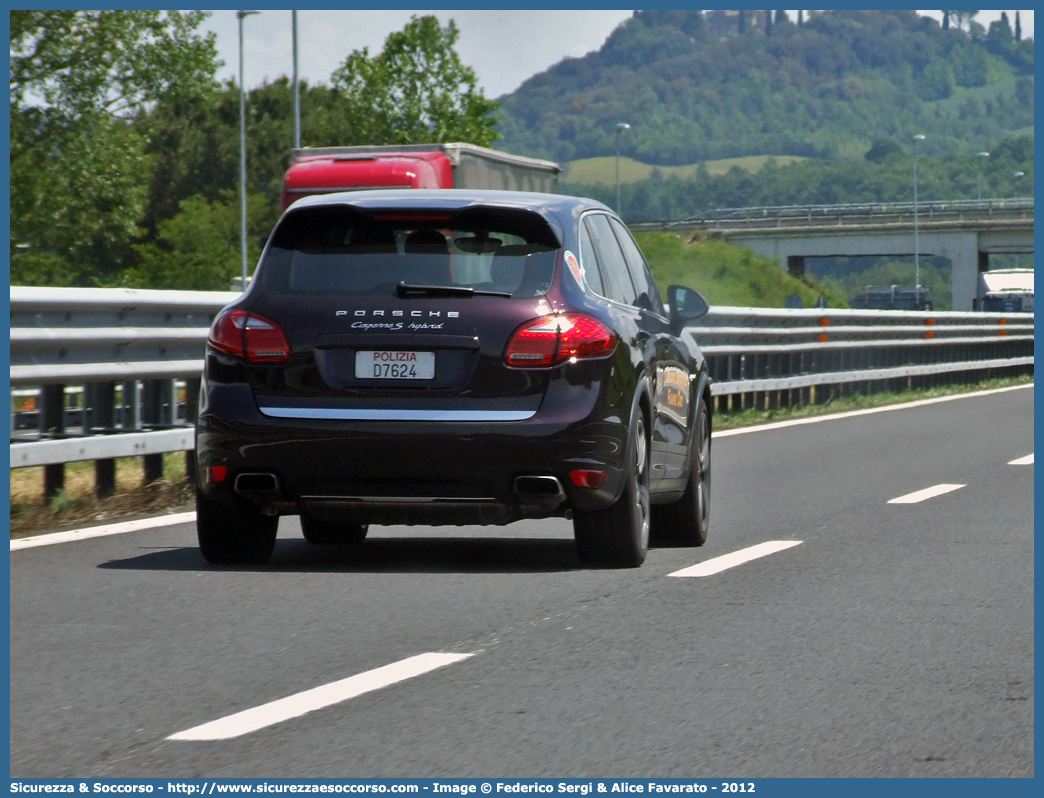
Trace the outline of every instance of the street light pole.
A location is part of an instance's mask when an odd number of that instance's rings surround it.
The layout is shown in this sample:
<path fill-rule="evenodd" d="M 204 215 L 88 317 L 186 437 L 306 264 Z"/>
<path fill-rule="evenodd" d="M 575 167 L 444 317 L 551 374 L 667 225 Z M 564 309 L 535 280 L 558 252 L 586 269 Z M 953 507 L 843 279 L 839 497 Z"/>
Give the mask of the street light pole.
<path fill-rule="evenodd" d="M 625 123 L 618 123 L 615 128 L 616 148 L 616 208 L 617 214 L 621 214 L 621 198 L 619 161 L 620 157 L 620 132 L 630 129 L 630 125 Z"/>
<path fill-rule="evenodd" d="M 1021 178 L 1025 176 L 1025 173 L 1021 171 L 1017 171 L 1013 173 L 1013 191 L 1017 200 L 1018 196 L 1018 183 Z M 1019 264 L 1019 253 L 1015 252 L 1015 267 L 1018 268 Z"/>
<path fill-rule="evenodd" d="M 1017 171 L 1013 173 L 1013 191 L 1016 198 L 1018 197 L 1018 183 L 1021 178 L 1025 176 L 1025 173 L 1021 171 Z"/>
<path fill-rule="evenodd" d="M 293 87 L 294 109 L 294 148 L 298 150 L 301 146 L 300 99 L 298 68 L 298 49 L 297 10 L 292 11 L 293 67 Z"/>
<path fill-rule="evenodd" d="M 243 19 L 247 16 L 261 12 L 240 10 L 237 12 L 239 41 L 239 77 L 240 99 L 240 184 L 241 206 L 241 268 L 242 290 L 246 291 L 247 283 L 248 256 L 247 251 L 247 226 L 246 145 L 245 97 L 244 76 Z"/>
<path fill-rule="evenodd" d="M 917 169 L 917 150 L 916 148 L 917 142 L 925 140 L 925 135 L 918 134 L 912 137 L 913 159 L 913 190 L 914 198 L 913 202 L 914 214 L 915 269 L 915 291 L 920 288 L 919 277 L 919 237 L 918 214 L 918 192 Z"/>
<path fill-rule="evenodd" d="M 981 204 L 982 194 L 982 167 L 983 159 L 988 158 L 990 154 L 989 152 L 979 152 L 976 156 L 976 160 L 978 168 L 978 200 Z"/>

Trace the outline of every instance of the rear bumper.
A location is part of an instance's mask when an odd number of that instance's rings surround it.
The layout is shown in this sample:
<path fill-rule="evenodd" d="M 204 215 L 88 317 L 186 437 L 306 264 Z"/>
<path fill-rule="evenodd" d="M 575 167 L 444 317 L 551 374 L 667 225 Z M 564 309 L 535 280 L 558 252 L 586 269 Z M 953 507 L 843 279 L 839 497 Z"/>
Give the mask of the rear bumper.
<path fill-rule="evenodd" d="M 197 427 L 197 459 L 200 490 L 210 499 L 227 505 L 239 500 L 264 503 L 269 511 L 292 515 L 303 510 L 362 523 L 405 524 L 504 524 L 521 518 L 563 515 L 569 510 L 590 510 L 611 505 L 623 489 L 623 460 L 629 411 L 609 404 L 604 383 L 568 384 L 548 390 L 539 409 L 528 418 L 515 420 L 386 420 L 378 418 L 279 418 L 261 412 L 247 384 L 207 384 Z M 239 473 L 273 473 L 279 486 L 278 495 L 259 498 L 236 493 L 234 487 Z M 568 477 L 573 469 L 604 470 L 609 475 L 600 489 L 577 488 Z M 534 483 L 517 483 L 518 477 L 557 477 L 562 493 L 526 491 Z M 225 466 L 226 474 L 222 482 L 207 481 L 212 466 Z"/>

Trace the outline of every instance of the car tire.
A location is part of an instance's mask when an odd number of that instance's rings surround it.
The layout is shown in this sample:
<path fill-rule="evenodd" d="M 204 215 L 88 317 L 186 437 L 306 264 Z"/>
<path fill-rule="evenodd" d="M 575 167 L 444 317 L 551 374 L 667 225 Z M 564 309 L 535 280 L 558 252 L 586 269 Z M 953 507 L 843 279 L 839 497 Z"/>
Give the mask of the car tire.
<path fill-rule="evenodd" d="M 621 568 L 638 567 L 644 562 L 647 553 L 650 524 L 650 450 L 644 414 L 639 411 L 628 447 L 624 489 L 616 502 L 607 509 L 588 512 L 575 512 L 573 521 L 577 555 L 583 565 Z"/>
<path fill-rule="evenodd" d="M 302 511 L 300 515 L 300 524 L 303 536 L 308 543 L 315 545 L 357 545 L 362 543 L 368 533 L 368 525 L 355 523 L 340 523 L 321 520 Z"/>
<path fill-rule="evenodd" d="M 700 547 L 708 540 L 711 475 L 711 433 L 710 416 L 705 404 L 701 404 L 696 421 L 690 472 L 685 492 L 679 500 L 670 504 L 657 505 L 652 508 L 651 523 L 651 538 L 654 546 L 675 547 Z"/>
<path fill-rule="evenodd" d="M 203 557 L 207 562 L 217 565 L 251 564 L 258 565 L 267 563 L 272 555 L 277 534 L 278 516 L 264 516 L 253 506 L 239 505 L 228 507 L 216 503 L 197 492 L 196 501 L 196 519 L 198 543 Z"/>

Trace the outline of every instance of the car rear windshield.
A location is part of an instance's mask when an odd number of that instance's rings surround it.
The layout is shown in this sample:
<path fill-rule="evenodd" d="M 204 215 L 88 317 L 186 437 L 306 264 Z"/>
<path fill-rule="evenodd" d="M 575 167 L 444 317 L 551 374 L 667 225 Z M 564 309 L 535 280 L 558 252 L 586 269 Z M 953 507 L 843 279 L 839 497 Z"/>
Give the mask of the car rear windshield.
<path fill-rule="evenodd" d="M 559 244 L 545 220 L 536 213 L 511 209 L 468 209 L 459 212 L 377 211 L 368 214 L 348 207 L 320 207 L 291 211 L 277 228 L 258 274 L 265 291 L 281 294 L 330 294 L 346 296 L 395 295 L 400 283 L 410 286 L 464 288 L 521 297 L 535 297 L 547 292 L 553 276 Z"/>

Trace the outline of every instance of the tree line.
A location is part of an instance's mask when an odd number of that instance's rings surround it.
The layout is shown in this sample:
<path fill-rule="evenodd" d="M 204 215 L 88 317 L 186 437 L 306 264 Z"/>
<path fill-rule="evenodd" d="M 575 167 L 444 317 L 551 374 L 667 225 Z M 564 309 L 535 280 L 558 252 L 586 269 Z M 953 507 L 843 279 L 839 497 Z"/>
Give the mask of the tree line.
<path fill-rule="evenodd" d="M 227 290 L 230 278 L 239 273 L 239 88 L 231 82 L 219 83 L 215 78 L 219 65 L 214 35 L 199 32 L 204 11 L 11 11 L 11 284 L 113 286 Z M 453 139 L 489 146 L 496 138 L 495 102 L 485 98 L 472 69 L 462 63 L 454 47 L 459 33 L 453 21 L 442 27 L 434 16 L 421 16 L 389 35 L 381 52 L 351 51 L 326 85 L 300 84 L 303 146 L 414 143 Z M 279 192 L 293 142 L 293 95 L 286 77 L 247 91 L 248 223 L 251 261 L 258 257 L 257 237 L 271 229 L 278 216 Z"/>
<path fill-rule="evenodd" d="M 909 132 L 924 132 L 921 190 L 925 199 L 970 196 L 977 166 L 968 154 L 998 141 L 983 171 L 984 195 L 1009 194 L 1004 182 L 1015 169 L 1025 172 L 1024 185 L 1032 186 L 1032 139 L 1002 139 L 1005 129 L 1033 122 L 1032 41 L 1018 41 L 1001 20 L 984 33 L 968 21 L 947 30 L 910 12 L 812 12 L 800 27 L 777 13 L 771 35 L 718 36 L 700 11 L 642 11 L 613 33 L 600 52 L 583 59 L 568 59 L 500 103 L 487 99 L 456 51 L 457 27 L 422 15 L 388 36 L 380 52 L 349 52 L 327 84 L 301 84 L 302 144 L 316 146 L 457 140 L 497 146 L 524 155 L 550 154 L 541 142 L 598 155 L 611 141 L 599 120 L 621 121 L 622 103 L 639 89 L 642 120 L 623 136 L 626 151 L 648 163 L 672 163 L 692 152 L 715 153 L 726 140 L 737 155 L 766 143 L 766 154 L 848 154 L 850 161 L 818 160 L 713 178 L 703 170 L 690 180 L 654 176 L 623 188 L 624 216 L 631 220 L 680 218 L 712 207 L 907 198 Z M 11 225 L 10 276 L 12 284 L 224 289 L 239 271 L 238 180 L 239 158 L 239 88 L 215 78 L 220 65 L 213 35 L 200 32 L 205 12 L 18 10 L 10 12 Z M 249 259 L 257 260 L 257 240 L 277 219 L 280 187 L 293 137 L 293 88 L 284 77 L 247 92 Z M 943 57 L 953 74 L 954 96 L 928 102 L 915 96 L 927 69 Z M 551 115 L 535 116 L 522 139 L 518 109 L 541 106 Z M 566 186 L 562 188 L 615 203 L 606 186 Z M 976 93 L 962 87 L 996 79 L 999 89 Z M 708 139 L 698 118 L 720 128 L 720 139 Z M 791 112 L 817 116 L 818 124 L 803 128 Z M 557 113 L 562 96 L 573 98 L 565 115 Z M 886 95 L 901 98 L 900 107 L 880 100 Z M 687 123 L 678 109 L 693 111 Z"/>
<path fill-rule="evenodd" d="M 912 131 L 930 136 L 924 151 L 929 154 L 979 149 L 1033 122 L 1033 40 L 1017 38 L 1005 17 L 985 28 L 969 19 L 945 28 L 931 18 L 900 10 L 810 12 L 801 26 L 778 13 L 768 33 L 763 26 L 720 28 L 718 15 L 733 13 L 690 10 L 641 10 L 614 31 L 600 49 L 581 58 L 569 58 L 530 79 L 503 101 L 501 130 L 505 149 L 563 161 L 614 154 L 616 146 L 615 125 L 624 121 L 632 128 L 619 137 L 622 153 L 647 164 L 678 165 L 745 155 L 797 155 L 832 159 L 860 157 L 875 138 L 906 136 Z"/>
<path fill-rule="evenodd" d="M 702 163 L 692 178 L 666 176 L 654 169 L 650 178 L 621 185 L 621 212 L 627 222 L 677 220 L 720 208 L 790 205 L 912 201 L 912 159 L 909 144 L 890 139 L 876 140 L 862 159 L 848 161 L 806 160 L 780 166 L 771 158 L 757 173 L 734 167 L 724 175 L 712 176 Z M 1033 195 L 1033 135 L 1022 135 L 1004 139 L 988 149 L 990 157 L 979 159 L 972 153 L 918 157 L 918 201 L 977 199 L 981 169 L 983 199 Z M 563 184 L 562 191 L 591 197 L 616 208 L 615 186 L 603 184 Z"/>

